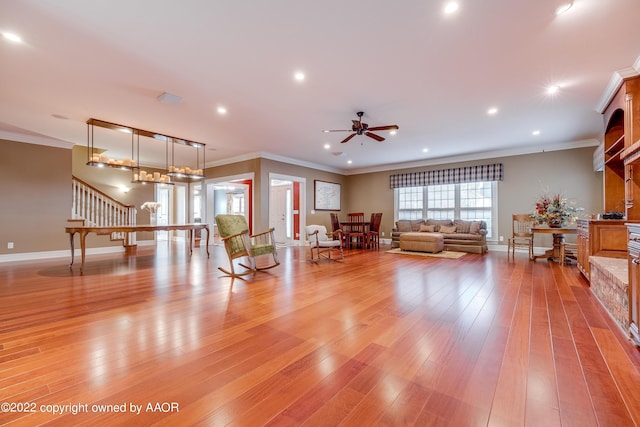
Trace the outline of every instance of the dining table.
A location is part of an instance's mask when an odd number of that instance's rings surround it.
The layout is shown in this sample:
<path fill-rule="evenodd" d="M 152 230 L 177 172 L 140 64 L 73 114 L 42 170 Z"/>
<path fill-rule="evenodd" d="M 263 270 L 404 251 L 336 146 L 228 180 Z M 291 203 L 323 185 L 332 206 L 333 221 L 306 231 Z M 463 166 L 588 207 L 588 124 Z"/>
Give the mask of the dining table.
<path fill-rule="evenodd" d="M 349 239 L 350 233 L 356 230 L 360 233 L 359 228 L 362 227 L 362 231 L 365 237 L 369 231 L 370 226 L 371 222 L 369 221 L 340 221 L 340 225 L 346 238 Z M 345 240 L 345 248 L 351 248 L 351 243 L 349 240 L 348 244 Z M 364 247 L 364 241 L 363 244 Z"/>
<path fill-rule="evenodd" d="M 577 227 L 560 227 L 536 226 L 531 228 L 535 240 L 535 233 L 542 234 L 552 234 L 553 238 L 553 247 L 545 251 L 543 254 L 535 255 L 532 258 L 534 261 L 539 258 L 544 258 L 551 261 L 560 262 L 560 253 L 562 244 L 565 239 L 565 235 L 570 234 L 577 234 Z"/>

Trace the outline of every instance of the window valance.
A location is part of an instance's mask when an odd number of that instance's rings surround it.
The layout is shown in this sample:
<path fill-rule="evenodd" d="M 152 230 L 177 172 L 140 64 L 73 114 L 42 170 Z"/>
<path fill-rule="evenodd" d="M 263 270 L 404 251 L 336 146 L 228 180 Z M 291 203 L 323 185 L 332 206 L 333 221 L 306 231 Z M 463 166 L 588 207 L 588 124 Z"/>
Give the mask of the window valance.
<path fill-rule="evenodd" d="M 390 188 L 413 187 L 442 184 L 451 184 L 486 181 L 503 181 L 503 164 L 499 163 L 497 164 L 483 165 L 435 170 L 391 175 L 390 178 Z"/>

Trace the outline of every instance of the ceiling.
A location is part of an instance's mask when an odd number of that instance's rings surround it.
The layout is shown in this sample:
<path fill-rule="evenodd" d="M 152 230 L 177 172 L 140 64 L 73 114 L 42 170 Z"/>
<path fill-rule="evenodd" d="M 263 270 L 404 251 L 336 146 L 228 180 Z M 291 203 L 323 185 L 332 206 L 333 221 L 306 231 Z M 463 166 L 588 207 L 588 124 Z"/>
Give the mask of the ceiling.
<path fill-rule="evenodd" d="M 229 0 L 183 0 L 176 2 L 149 0 L 1 0 L 0 5 L 0 31 L 17 33 L 23 41 L 16 43 L 0 37 L 0 138 L 47 144 L 87 144 L 87 119 L 94 118 L 206 144 L 206 161 L 209 166 L 259 155 L 346 174 L 410 165 L 429 164 L 598 144 L 603 130 L 601 110 L 618 77 L 640 72 L 640 2 L 636 0 L 576 0 L 570 12 L 556 16 L 559 0 L 460 0 L 457 13 L 443 14 L 444 2 L 433 0 L 392 2 L 380 0 L 279 0 L 246 2 Z M 380 143 L 366 136 L 357 136 L 344 144 L 339 143 L 350 133 L 322 133 L 323 129 L 349 129 L 357 111 L 365 111 L 363 121 L 372 126 L 398 124 L 399 131 Z M 182 98 L 178 104 L 164 103 L 157 99 L 164 91 Z M 560 85 L 555 96 L 544 92 L 550 84 Z M 305 73 L 303 82 L 293 78 L 298 71 Z M 495 115 L 486 114 L 490 107 L 499 109 Z M 217 107 L 226 107 L 227 114 L 218 114 Z"/>

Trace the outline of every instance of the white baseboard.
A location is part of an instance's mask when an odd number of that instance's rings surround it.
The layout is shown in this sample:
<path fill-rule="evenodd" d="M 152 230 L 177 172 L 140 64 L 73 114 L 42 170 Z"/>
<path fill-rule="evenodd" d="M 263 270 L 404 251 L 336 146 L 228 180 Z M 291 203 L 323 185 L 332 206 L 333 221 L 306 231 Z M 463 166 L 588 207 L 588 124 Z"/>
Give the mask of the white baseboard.
<path fill-rule="evenodd" d="M 55 251 L 29 252 L 10 254 L 6 254 L 0 255 L 0 263 L 23 261 L 29 261 L 60 258 L 70 258 L 70 250 L 57 250 Z M 91 255 L 117 253 L 122 253 L 126 249 L 122 246 L 109 246 L 111 247 L 87 248 L 85 255 Z M 156 244 L 156 241 L 152 240 L 137 241 L 137 246 L 151 246 Z M 74 256 L 77 257 L 81 256 L 81 249 L 74 249 Z"/>
<path fill-rule="evenodd" d="M 490 251 L 503 252 L 507 252 L 508 250 L 508 245 L 504 244 L 488 244 L 488 248 Z M 543 254 L 548 250 L 551 248 L 543 247 L 534 247 L 534 255 L 539 255 Z M 523 248 L 516 248 L 516 252 L 520 252 L 527 253 L 527 250 Z"/>

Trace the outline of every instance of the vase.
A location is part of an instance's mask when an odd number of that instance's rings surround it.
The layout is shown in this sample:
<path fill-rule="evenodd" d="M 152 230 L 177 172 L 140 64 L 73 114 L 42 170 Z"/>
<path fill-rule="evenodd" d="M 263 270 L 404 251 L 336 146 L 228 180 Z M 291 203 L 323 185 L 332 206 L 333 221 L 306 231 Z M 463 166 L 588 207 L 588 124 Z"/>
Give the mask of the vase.
<path fill-rule="evenodd" d="M 151 212 L 150 215 L 150 225 L 157 225 L 157 214 L 155 212 Z"/>
<path fill-rule="evenodd" d="M 548 220 L 548 226 L 551 228 L 560 228 L 563 226 L 563 222 L 560 220 Z"/>

